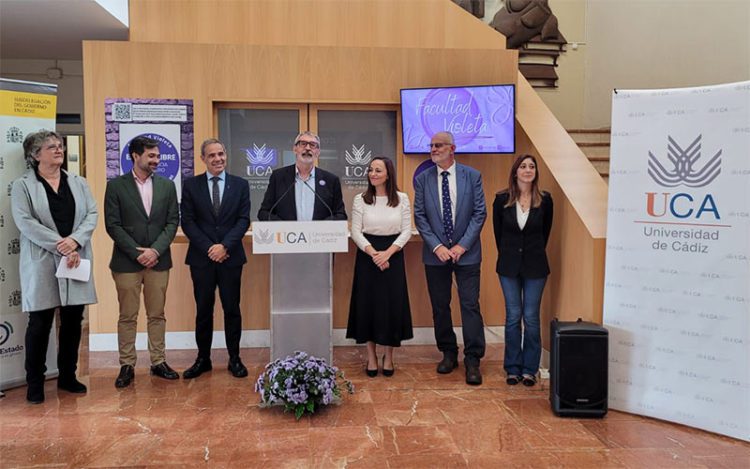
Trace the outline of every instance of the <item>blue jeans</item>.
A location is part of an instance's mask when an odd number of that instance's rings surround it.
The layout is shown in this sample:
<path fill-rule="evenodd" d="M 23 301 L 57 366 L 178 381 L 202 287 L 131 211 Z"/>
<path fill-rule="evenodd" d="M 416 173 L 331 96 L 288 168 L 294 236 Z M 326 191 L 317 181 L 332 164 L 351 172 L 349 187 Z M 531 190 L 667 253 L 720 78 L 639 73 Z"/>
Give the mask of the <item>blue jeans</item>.
<path fill-rule="evenodd" d="M 521 277 L 513 277 L 499 276 L 506 307 L 504 369 L 508 375 L 520 375 L 525 374 L 534 375 L 538 372 L 541 354 L 540 311 L 540 305 L 543 291 L 547 277 L 528 279 Z M 523 318 L 523 341 L 521 323 Z"/>

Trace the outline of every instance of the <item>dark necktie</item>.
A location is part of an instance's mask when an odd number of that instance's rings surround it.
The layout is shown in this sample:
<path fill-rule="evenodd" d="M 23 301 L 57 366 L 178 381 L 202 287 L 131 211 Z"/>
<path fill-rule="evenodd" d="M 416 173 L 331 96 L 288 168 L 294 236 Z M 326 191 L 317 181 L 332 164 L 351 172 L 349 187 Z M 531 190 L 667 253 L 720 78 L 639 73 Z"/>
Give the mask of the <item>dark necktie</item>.
<path fill-rule="evenodd" d="M 448 171 L 442 171 L 441 175 L 442 177 L 442 214 L 443 218 L 444 232 L 448 240 L 449 245 L 453 246 L 453 228 L 452 213 L 450 193 L 449 183 L 448 179 L 449 173 Z"/>
<path fill-rule="evenodd" d="M 219 182 L 220 178 L 217 176 L 211 177 L 212 185 L 212 202 L 213 208 L 215 215 L 219 216 L 220 206 L 220 197 Z"/>

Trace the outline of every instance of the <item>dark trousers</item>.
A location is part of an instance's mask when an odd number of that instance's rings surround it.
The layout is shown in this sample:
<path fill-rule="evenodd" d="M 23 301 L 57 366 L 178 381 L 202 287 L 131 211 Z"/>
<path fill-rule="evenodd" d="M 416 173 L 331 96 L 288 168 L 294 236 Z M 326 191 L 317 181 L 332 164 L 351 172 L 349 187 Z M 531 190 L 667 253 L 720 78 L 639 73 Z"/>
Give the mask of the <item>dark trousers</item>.
<path fill-rule="evenodd" d="M 242 328 L 240 305 L 240 291 L 242 266 L 227 267 L 216 263 L 212 263 L 207 266 L 191 266 L 190 268 L 196 304 L 196 328 L 195 333 L 199 358 L 210 359 L 213 330 L 215 293 L 218 286 L 224 317 L 224 327 L 227 350 L 230 357 L 239 356 L 240 341 Z"/>
<path fill-rule="evenodd" d="M 460 265 L 450 263 L 445 265 L 437 266 L 425 265 L 425 269 L 429 294 L 432 306 L 435 337 L 438 348 L 441 352 L 457 356 L 458 352 L 457 340 L 453 328 L 450 308 L 452 285 L 452 276 L 455 274 L 460 306 L 464 346 L 464 362 L 468 365 L 478 365 L 485 352 L 485 341 L 483 320 L 479 305 L 480 279 L 480 264 Z"/>
<path fill-rule="evenodd" d="M 25 347 L 26 351 L 25 360 L 26 379 L 29 386 L 43 386 L 46 370 L 46 359 L 50 334 L 56 308 L 46 310 L 30 312 L 28 325 L 25 337 Z M 60 306 L 60 323 L 58 345 L 57 363 L 59 372 L 59 380 L 69 380 L 75 378 L 81 334 L 81 324 L 83 316 L 84 305 Z"/>

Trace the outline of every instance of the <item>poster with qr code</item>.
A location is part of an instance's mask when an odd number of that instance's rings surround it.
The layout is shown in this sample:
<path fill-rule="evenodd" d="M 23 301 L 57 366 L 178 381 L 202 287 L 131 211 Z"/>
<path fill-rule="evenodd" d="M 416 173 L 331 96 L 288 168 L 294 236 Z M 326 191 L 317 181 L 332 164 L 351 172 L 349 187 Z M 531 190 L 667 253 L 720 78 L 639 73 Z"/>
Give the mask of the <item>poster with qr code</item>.
<path fill-rule="evenodd" d="M 105 101 L 106 175 L 108 181 L 130 170 L 128 156 L 123 157 L 123 152 L 127 152 L 130 141 L 137 136 L 142 135 L 157 139 L 160 143 L 160 151 L 164 158 L 160 163 L 161 175 L 175 181 L 179 198 L 181 180 L 194 175 L 194 126 L 193 101 L 189 99 L 108 98 Z"/>

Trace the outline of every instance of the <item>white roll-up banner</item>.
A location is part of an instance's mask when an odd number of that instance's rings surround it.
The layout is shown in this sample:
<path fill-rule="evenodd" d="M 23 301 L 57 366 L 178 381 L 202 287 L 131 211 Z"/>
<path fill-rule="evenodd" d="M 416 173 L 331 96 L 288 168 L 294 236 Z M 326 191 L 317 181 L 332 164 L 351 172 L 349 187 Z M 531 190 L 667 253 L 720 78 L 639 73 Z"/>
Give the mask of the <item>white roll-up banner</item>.
<path fill-rule="evenodd" d="M 14 223 L 11 212 L 10 196 L 12 182 L 26 171 L 26 166 L 22 146 L 24 138 L 29 134 L 43 129 L 55 130 L 56 118 L 57 85 L 5 79 L 0 79 L 0 210 L 0 390 L 25 384 L 24 360 L 25 356 L 25 333 L 28 321 L 27 314 L 21 311 L 21 295 L 19 271 L 19 259 L 20 249 L 19 232 Z M 48 376 L 57 374 L 55 329 L 53 326 L 47 358 Z"/>
<path fill-rule="evenodd" d="M 750 441 L 750 82 L 681 89 L 645 90 L 619 90 L 612 95 L 612 128 L 603 324 L 610 330 L 609 407 L 616 409 L 675 422 Z"/>

